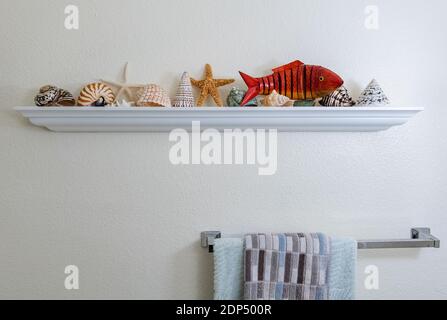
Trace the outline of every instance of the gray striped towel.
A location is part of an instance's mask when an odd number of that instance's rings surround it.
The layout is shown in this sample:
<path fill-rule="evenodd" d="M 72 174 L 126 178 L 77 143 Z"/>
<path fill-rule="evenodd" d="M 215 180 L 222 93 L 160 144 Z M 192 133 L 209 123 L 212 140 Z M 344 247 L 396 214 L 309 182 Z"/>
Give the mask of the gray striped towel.
<path fill-rule="evenodd" d="M 284 234 L 250 234 L 245 236 L 245 270 L 244 299 L 249 300 L 328 300 L 327 274 L 330 255 L 330 238 L 324 234 L 318 233 L 305 234 L 301 233 L 286 233 Z"/>

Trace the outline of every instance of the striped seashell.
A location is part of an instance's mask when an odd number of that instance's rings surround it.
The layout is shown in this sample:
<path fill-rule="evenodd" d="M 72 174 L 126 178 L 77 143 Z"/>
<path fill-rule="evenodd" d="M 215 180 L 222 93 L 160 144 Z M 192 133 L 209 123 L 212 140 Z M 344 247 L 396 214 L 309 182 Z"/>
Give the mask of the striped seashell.
<path fill-rule="evenodd" d="M 356 104 L 353 100 L 348 91 L 344 86 L 342 86 L 331 94 L 322 98 L 319 102 L 320 105 L 328 107 L 334 106 L 335 107 L 351 107 L 355 105 Z"/>
<path fill-rule="evenodd" d="M 159 86 L 154 84 L 151 84 L 137 91 L 137 101 L 136 106 L 141 107 L 171 107 L 171 101 L 165 90 Z"/>
<path fill-rule="evenodd" d="M 55 86 L 47 85 L 40 88 L 39 93 L 35 97 L 35 102 L 36 106 L 42 107 L 61 106 L 75 106 L 76 102 L 72 94 L 64 89 L 61 89 Z"/>
<path fill-rule="evenodd" d="M 81 91 L 80 95 L 78 99 L 78 104 L 81 106 L 91 106 L 100 107 L 112 104 L 115 100 L 115 95 L 110 87 L 103 83 L 93 83 L 84 87 Z"/>
<path fill-rule="evenodd" d="M 279 107 L 282 106 L 293 106 L 293 101 L 289 98 L 285 96 L 283 96 L 279 94 L 274 90 L 272 93 L 264 98 L 262 104 L 265 106 Z"/>

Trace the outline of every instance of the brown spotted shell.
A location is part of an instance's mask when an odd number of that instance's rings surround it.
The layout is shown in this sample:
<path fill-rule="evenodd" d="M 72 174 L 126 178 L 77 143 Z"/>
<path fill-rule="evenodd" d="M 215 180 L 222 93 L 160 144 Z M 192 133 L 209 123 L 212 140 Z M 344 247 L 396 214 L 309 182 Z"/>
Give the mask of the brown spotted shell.
<path fill-rule="evenodd" d="M 72 94 L 66 90 L 51 85 L 47 85 L 40 88 L 39 93 L 35 97 L 35 102 L 36 106 L 42 107 L 67 106 L 75 106 L 76 102 Z"/>
<path fill-rule="evenodd" d="M 115 95 L 110 87 L 103 83 L 93 83 L 84 87 L 81 91 L 80 95 L 78 99 L 78 105 L 83 106 L 94 106 L 99 107 L 103 106 L 110 105 L 115 101 Z"/>

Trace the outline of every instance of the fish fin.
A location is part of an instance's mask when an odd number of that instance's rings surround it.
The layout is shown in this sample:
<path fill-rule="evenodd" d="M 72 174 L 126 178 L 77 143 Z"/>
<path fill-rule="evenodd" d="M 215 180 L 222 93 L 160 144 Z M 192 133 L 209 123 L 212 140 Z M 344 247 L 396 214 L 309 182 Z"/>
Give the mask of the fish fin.
<path fill-rule="evenodd" d="M 243 106 L 245 105 L 259 94 L 260 90 L 259 85 L 260 84 L 259 80 L 252 77 L 242 72 L 240 72 L 240 74 L 246 84 L 248 88 L 248 90 L 244 97 L 244 98 L 240 105 Z"/>
<path fill-rule="evenodd" d="M 273 72 L 279 72 L 284 70 L 288 70 L 293 68 L 295 67 L 299 67 L 299 66 L 304 64 L 304 63 L 298 60 L 292 62 L 287 64 L 273 69 Z"/>

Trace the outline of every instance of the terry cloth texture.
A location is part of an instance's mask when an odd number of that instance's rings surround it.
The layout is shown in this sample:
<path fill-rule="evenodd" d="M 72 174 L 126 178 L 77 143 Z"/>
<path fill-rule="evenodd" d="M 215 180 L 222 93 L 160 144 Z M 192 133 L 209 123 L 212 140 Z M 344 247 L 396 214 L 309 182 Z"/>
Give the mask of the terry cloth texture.
<path fill-rule="evenodd" d="M 320 233 L 305 234 L 301 233 L 287 233 L 285 234 L 250 234 L 245 236 L 245 268 L 244 299 L 249 300 L 325 300 L 329 299 L 329 293 L 327 280 L 330 255 L 330 238 Z"/>
<path fill-rule="evenodd" d="M 328 283 L 329 287 L 329 300 L 354 300 L 355 298 L 356 271 L 357 251 L 357 243 L 354 239 L 346 238 L 331 238 L 331 250 L 332 252 L 329 264 Z"/>
<path fill-rule="evenodd" d="M 242 299 L 243 293 L 243 240 L 240 238 L 225 238 L 221 239 L 216 239 L 214 246 L 214 300 L 238 300 Z"/>

